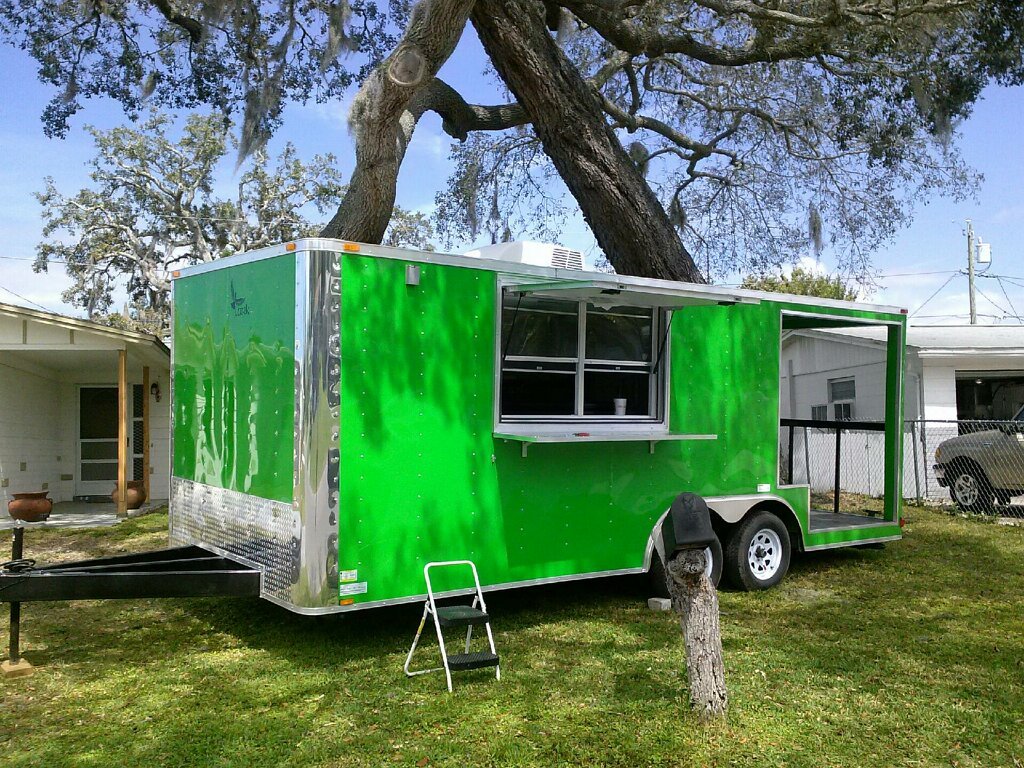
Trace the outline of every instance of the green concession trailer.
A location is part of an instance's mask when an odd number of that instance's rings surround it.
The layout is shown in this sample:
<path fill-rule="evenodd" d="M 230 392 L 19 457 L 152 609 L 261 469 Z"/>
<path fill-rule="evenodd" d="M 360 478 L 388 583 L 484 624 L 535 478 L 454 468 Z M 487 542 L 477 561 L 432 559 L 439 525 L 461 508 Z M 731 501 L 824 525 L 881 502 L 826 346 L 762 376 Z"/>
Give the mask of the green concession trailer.
<path fill-rule="evenodd" d="M 260 570 L 262 596 L 299 613 L 338 612 L 424 599 L 423 567 L 429 561 L 472 560 L 486 590 L 656 569 L 661 559 L 653 533 L 676 495 L 691 491 L 706 498 L 720 544 L 711 548 L 715 568 L 742 589 L 770 587 L 785 575 L 790 553 L 894 540 L 900 538 L 901 406 L 905 314 L 894 308 L 583 271 L 579 253 L 536 243 L 503 244 L 465 255 L 449 255 L 309 238 L 183 270 L 174 281 L 171 536 L 176 545 L 196 545 Z M 885 460 L 882 512 L 872 515 L 812 509 L 810 488 L 789 482 L 785 436 L 798 420 L 780 418 L 780 349 L 786 333 L 864 325 L 887 328 L 884 420 L 865 424 L 807 419 L 796 426 L 836 432 L 860 426 L 884 432 Z"/>

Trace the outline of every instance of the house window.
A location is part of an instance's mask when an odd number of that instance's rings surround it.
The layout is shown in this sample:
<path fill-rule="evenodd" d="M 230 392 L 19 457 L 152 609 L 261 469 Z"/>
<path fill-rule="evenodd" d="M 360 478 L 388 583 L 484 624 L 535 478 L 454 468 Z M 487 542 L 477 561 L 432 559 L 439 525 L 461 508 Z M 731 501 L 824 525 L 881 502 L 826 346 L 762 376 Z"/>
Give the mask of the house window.
<path fill-rule="evenodd" d="M 828 409 L 827 405 L 816 405 L 811 407 L 811 420 L 823 421 L 828 419 Z"/>
<path fill-rule="evenodd" d="M 855 378 L 834 379 L 828 380 L 828 390 L 829 402 L 833 408 L 833 415 L 835 420 L 852 420 L 854 416 L 854 403 L 856 396 Z"/>
<path fill-rule="evenodd" d="M 651 308 L 631 306 L 598 306 L 589 302 L 542 298 L 512 293 L 504 296 L 502 307 L 500 406 L 500 416 L 503 421 L 563 421 L 584 420 L 653 421 L 661 418 L 661 373 L 657 355 L 665 352 L 658 330 L 662 323 L 658 313 Z"/>

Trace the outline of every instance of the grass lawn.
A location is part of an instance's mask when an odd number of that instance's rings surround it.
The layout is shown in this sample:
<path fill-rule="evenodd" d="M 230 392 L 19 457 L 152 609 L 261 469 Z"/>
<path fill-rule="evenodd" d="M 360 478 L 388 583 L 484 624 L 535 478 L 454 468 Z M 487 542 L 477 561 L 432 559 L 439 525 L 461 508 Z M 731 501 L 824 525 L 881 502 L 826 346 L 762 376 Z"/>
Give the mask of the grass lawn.
<path fill-rule="evenodd" d="M 504 676 L 499 684 L 488 671 L 456 674 L 454 694 L 445 693 L 443 674 L 406 679 L 401 668 L 420 614 L 420 605 L 323 618 L 298 617 L 261 600 L 210 599 L 26 604 L 23 608 L 23 653 L 38 669 L 31 678 L 0 680 L 0 764 L 7 766 L 484 766 L 670 766 L 1024 766 L 1024 528 L 989 524 L 910 507 L 905 540 L 880 550 L 844 550 L 796 558 L 789 577 L 776 590 L 754 594 L 720 593 L 730 712 L 727 723 L 703 728 L 687 713 L 685 665 L 680 630 L 672 614 L 649 612 L 639 579 L 603 580 L 489 596 Z M 150 515 L 112 529 L 28 532 L 25 554 L 49 561 L 156 547 L 165 542 L 166 515 Z M 437 646 L 429 642 L 421 659 L 430 661 Z"/>

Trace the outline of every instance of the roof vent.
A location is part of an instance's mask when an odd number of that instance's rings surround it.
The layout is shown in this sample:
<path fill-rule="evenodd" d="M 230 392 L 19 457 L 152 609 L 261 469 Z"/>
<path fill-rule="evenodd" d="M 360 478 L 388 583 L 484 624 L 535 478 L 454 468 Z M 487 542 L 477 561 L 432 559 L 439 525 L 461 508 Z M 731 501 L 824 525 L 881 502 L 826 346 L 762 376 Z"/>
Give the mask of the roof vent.
<path fill-rule="evenodd" d="M 584 270 L 583 252 L 552 244 L 529 241 L 517 241 L 491 245 L 468 251 L 465 255 L 473 257 L 564 269 Z"/>

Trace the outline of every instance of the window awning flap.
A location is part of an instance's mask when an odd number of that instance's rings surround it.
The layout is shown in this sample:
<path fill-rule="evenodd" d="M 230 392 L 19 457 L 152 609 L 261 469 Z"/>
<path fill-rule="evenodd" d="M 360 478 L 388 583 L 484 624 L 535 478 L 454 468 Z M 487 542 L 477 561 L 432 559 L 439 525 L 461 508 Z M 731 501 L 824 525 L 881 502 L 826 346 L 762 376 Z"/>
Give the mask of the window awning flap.
<path fill-rule="evenodd" d="M 677 288 L 669 286 L 653 286 L 629 284 L 612 281 L 574 280 L 562 281 L 519 283 L 508 283 L 503 286 L 504 290 L 540 298 L 558 299 L 570 301 L 585 300 L 600 306 L 637 306 L 668 309 L 673 309 L 687 306 L 742 303 L 760 304 L 760 299 L 734 295 L 715 289 L 696 286 L 692 288 Z"/>

